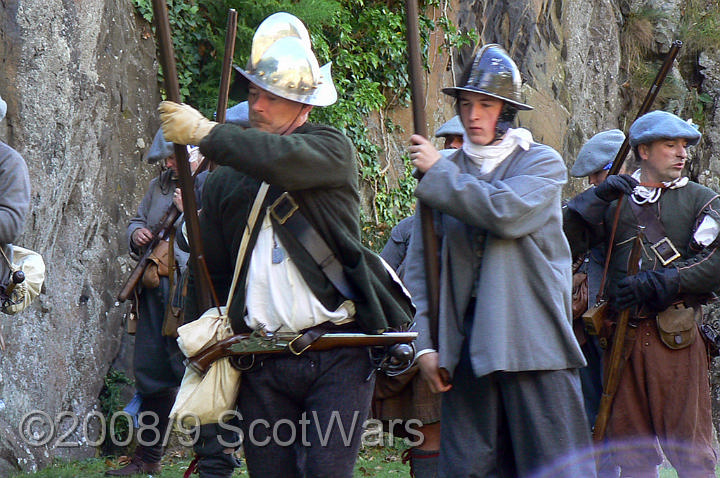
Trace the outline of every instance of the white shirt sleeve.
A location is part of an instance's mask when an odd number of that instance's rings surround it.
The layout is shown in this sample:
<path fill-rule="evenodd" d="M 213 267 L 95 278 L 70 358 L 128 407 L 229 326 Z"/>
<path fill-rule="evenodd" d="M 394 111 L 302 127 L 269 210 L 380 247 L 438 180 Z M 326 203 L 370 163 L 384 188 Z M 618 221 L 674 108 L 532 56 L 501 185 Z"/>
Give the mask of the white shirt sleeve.
<path fill-rule="evenodd" d="M 705 247 L 714 242 L 720 232 L 720 224 L 715 219 L 710 216 L 706 215 L 700 225 L 697 229 L 693 237 L 698 244 Z"/>

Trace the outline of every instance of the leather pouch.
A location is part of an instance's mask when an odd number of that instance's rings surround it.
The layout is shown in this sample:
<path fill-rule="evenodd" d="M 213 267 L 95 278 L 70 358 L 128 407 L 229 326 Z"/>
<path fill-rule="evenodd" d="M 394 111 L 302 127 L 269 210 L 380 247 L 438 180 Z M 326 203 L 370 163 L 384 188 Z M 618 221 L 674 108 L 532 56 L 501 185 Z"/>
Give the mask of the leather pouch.
<path fill-rule="evenodd" d="M 578 272 L 573 275 L 572 304 L 572 309 L 573 319 L 579 318 L 585 313 L 588 308 L 588 281 L 587 274 L 583 272 Z"/>
<path fill-rule="evenodd" d="M 160 283 L 160 276 L 168 277 L 169 273 L 169 243 L 163 240 L 158 242 L 154 250 L 148 257 L 148 263 L 143 274 L 142 281 L 142 285 L 147 288 L 150 289 L 158 287 Z"/>
<path fill-rule="evenodd" d="M 686 348 L 695 342 L 697 335 L 697 320 L 701 312 L 700 307 L 696 308 L 688 307 L 681 303 L 673 305 L 657 314 L 657 325 L 660 338 L 667 347 L 674 350 Z"/>

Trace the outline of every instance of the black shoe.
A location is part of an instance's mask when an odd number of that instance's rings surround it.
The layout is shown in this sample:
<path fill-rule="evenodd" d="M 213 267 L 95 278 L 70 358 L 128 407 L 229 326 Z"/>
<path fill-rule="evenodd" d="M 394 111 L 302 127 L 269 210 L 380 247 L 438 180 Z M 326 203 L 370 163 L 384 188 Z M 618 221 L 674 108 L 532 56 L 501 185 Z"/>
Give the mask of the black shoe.
<path fill-rule="evenodd" d="M 109 470 L 105 472 L 105 476 L 131 476 L 153 474 L 161 473 L 162 467 L 161 463 L 146 463 L 141 458 L 134 456 L 131 462 L 121 468 L 113 470 Z"/>

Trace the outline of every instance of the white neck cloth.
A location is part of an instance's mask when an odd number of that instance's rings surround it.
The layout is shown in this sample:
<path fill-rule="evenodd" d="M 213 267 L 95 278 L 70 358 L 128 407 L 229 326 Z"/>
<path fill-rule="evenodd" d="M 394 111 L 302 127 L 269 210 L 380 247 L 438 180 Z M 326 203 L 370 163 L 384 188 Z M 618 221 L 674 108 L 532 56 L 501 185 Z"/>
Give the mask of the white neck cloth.
<path fill-rule="evenodd" d="M 637 185 L 631 197 L 634 202 L 641 205 L 647 203 L 654 203 L 658 201 L 664 188 Z M 685 186 L 689 180 L 687 177 L 680 177 L 672 181 L 662 183 L 667 189 L 677 189 Z M 641 170 L 637 169 L 631 176 L 639 182 L 640 182 Z"/>
<path fill-rule="evenodd" d="M 496 145 L 485 146 L 472 143 L 465 131 L 463 136 L 464 140 L 462 149 L 469 158 L 480 170 L 482 174 L 487 174 L 493 170 L 519 146 L 523 150 L 527 151 L 533 141 L 532 133 L 528 130 L 524 128 L 510 128 L 503 137 L 501 142 Z"/>

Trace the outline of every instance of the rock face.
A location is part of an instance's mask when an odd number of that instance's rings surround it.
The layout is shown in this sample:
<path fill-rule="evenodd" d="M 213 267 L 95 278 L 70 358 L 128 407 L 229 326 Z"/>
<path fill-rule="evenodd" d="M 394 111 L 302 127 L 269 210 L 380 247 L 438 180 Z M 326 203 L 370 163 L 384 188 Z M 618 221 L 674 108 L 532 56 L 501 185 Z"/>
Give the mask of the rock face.
<path fill-rule="evenodd" d="M 0 1 L 0 94 L 8 103 L 8 116 L 0 125 L 0 138 L 18 150 L 28 162 L 33 187 L 31 216 L 19 244 L 41 252 L 47 264 L 46 290 L 28 310 L 15 316 L 0 316 L 0 329 L 6 346 L 0 350 L 0 477 L 15 469 L 36 470 L 55 456 L 78 457 L 94 455 L 92 441 L 96 438 L 98 399 L 105 375 L 121 350 L 123 307 L 114 306 L 116 295 L 132 264 L 126 253 L 125 228 L 155 171 L 141 160 L 158 126 L 155 108 L 159 100 L 155 49 L 149 25 L 136 14 L 130 1 L 93 0 L 82 2 L 51 0 Z M 648 59 L 661 59 L 680 29 L 678 22 L 688 1 L 647 0 L 618 2 L 610 0 L 456 0 L 440 5 L 461 29 L 476 29 L 482 41 L 499 43 L 508 50 L 518 64 L 525 82 L 525 98 L 536 110 L 519 114 L 519 123 L 531 129 L 536 139 L 557 148 L 570 165 L 584 142 L 599 130 L 618 128 L 626 131 L 636 112 L 627 110 L 627 60 L 621 52 L 628 17 L 642 9 L 664 12 L 654 28 Z M 451 55 L 436 48 L 442 38 L 432 36 L 430 71 L 425 86 L 429 133 L 453 115 L 452 104 L 438 90 L 452 83 L 471 54 L 470 48 Z M 689 116 L 700 90 L 715 98 L 720 87 L 720 68 L 716 51 L 702 51 L 697 58 L 684 59 L 688 67 L 671 72 L 684 91 L 671 103 L 676 113 Z M 704 112 L 704 138 L 692 154 L 691 177 L 718 190 L 720 123 L 713 105 Z M 405 171 L 399 160 L 413 126 L 409 110 L 390 112 L 406 132 L 391 134 L 384 131 L 382 118 L 369 118 L 369 126 L 386 151 L 387 172 L 395 177 Z M 583 181 L 570 180 L 565 194 L 572 195 L 584 187 Z M 43 420 L 52 422 L 53 434 L 43 437 Z"/>
<path fill-rule="evenodd" d="M 47 266 L 46 290 L 28 310 L 15 316 L 0 316 L 5 349 L 0 352 L 0 477 L 9 469 L 36 470 L 55 456 L 80 457 L 95 454 L 87 442 L 97 436 L 82 429 L 85 422 L 92 433 L 97 427 L 97 402 L 105 374 L 118 352 L 124 307 L 115 307 L 115 297 L 130 266 L 124 232 L 154 171 L 140 160 L 159 123 L 154 109 L 159 101 L 155 48 L 149 26 L 136 14 L 130 1 L 99 1 L 79 2 L 46 1 L 0 2 L 0 94 L 8 103 L 8 116 L 0 125 L 0 138 L 18 150 L 28 163 L 32 185 L 32 210 L 25 232 L 17 243 L 42 253 Z M 55 432 L 43 446 L 30 446 L 30 438 L 39 444 L 45 441 L 35 421 L 34 438 L 17 430 L 35 410 L 52 419 Z M 58 448 L 60 438 L 72 446 Z"/>

